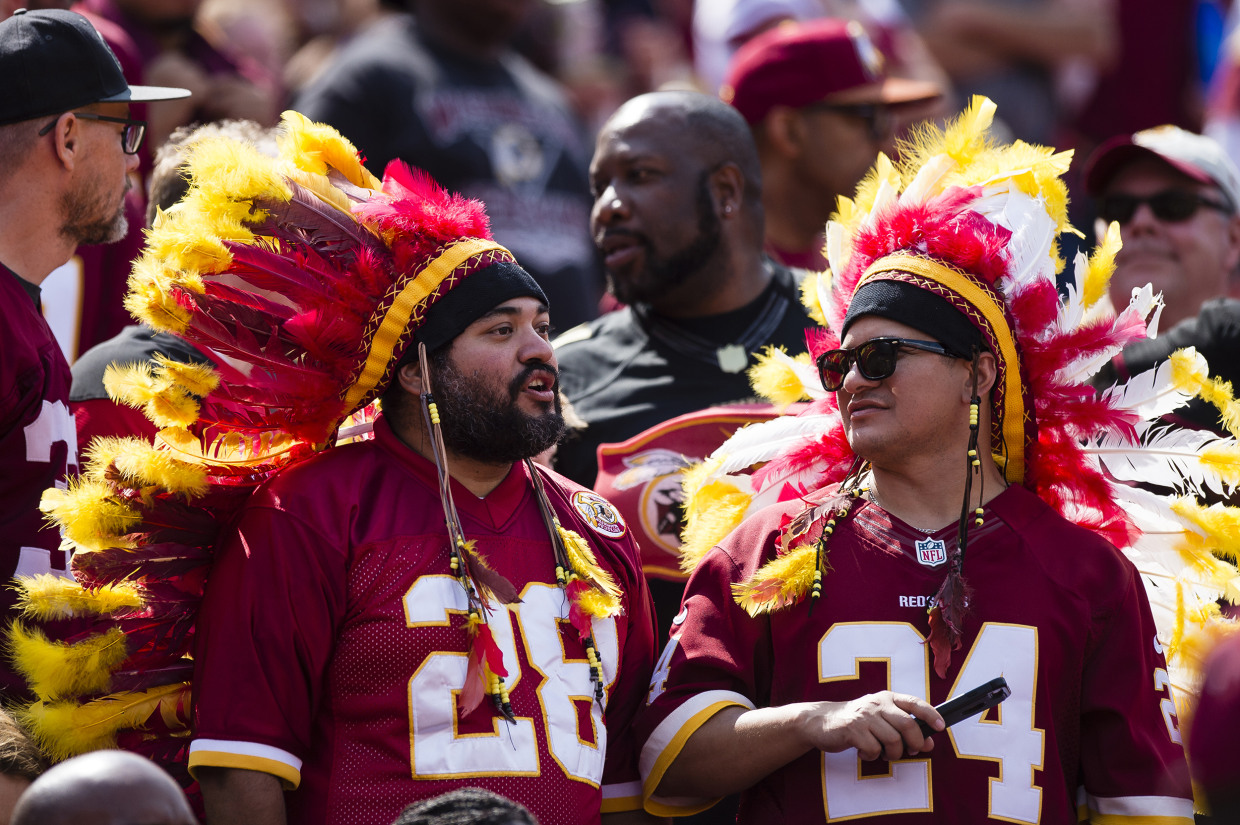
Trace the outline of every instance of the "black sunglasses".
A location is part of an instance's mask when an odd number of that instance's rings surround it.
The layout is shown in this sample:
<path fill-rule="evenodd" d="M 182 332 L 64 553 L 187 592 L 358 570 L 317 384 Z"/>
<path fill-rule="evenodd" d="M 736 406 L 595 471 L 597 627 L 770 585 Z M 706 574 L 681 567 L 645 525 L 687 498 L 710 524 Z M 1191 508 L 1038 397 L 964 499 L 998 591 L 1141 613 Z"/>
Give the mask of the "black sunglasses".
<path fill-rule="evenodd" d="M 1108 224 L 1115 220 L 1123 225 L 1130 221 L 1141 204 L 1147 204 L 1156 218 L 1165 222 L 1180 222 L 1188 220 L 1202 207 L 1210 208 L 1229 214 L 1232 210 L 1228 205 L 1204 197 L 1194 192 L 1177 189 L 1170 189 L 1145 197 L 1122 194 L 1112 194 L 1103 196 L 1099 201 L 1098 214 Z"/>
<path fill-rule="evenodd" d="M 835 104 L 823 102 L 818 102 L 803 106 L 803 110 L 835 112 L 860 119 L 864 122 L 869 136 L 873 141 L 880 142 L 894 133 L 894 120 L 890 107 L 882 104 Z"/>
<path fill-rule="evenodd" d="M 828 391 L 835 392 L 841 388 L 852 364 L 856 363 L 861 375 L 871 381 L 883 380 L 894 374 L 900 349 L 921 350 L 952 358 L 960 358 L 936 342 L 892 337 L 880 337 L 865 342 L 851 349 L 837 349 L 826 352 L 819 356 L 816 362 L 822 386 Z"/>
<path fill-rule="evenodd" d="M 114 117 L 84 112 L 74 112 L 76 117 L 83 119 L 123 124 L 126 126 L 121 132 L 123 153 L 132 155 L 137 153 L 143 142 L 146 125 L 146 121 L 127 118 Z M 41 137 L 49 133 L 58 121 L 59 116 L 40 130 L 37 134 Z"/>

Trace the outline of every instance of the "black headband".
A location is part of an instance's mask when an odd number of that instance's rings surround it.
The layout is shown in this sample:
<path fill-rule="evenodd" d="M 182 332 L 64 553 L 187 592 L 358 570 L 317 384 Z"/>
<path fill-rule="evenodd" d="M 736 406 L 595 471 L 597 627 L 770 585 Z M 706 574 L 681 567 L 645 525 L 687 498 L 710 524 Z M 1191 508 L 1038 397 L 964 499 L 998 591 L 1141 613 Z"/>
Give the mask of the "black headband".
<path fill-rule="evenodd" d="M 987 350 L 982 333 L 965 315 L 940 296 L 905 282 L 885 279 L 869 281 L 857 289 L 848 308 L 840 335 L 842 339 L 851 324 L 864 315 L 883 317 L 914 328 L 939 342 L 951 353 L 963 358 L 971 358 L 974 349 Z"/>
<path fill-rule="evenodd" d="M 537 282 L 519 264 L 501 261 L 482 268 L 469 274 L 428 309 L 422 324 L 415 333 L 414 342 L 424 343 L 429 351 L 433 351 L 453 340 L 482 315 L 505 301 L 518 297 L 534 297 L 547 306 L 547 298 Z M 409 350 L 416 352 L 416 345 Z"/>

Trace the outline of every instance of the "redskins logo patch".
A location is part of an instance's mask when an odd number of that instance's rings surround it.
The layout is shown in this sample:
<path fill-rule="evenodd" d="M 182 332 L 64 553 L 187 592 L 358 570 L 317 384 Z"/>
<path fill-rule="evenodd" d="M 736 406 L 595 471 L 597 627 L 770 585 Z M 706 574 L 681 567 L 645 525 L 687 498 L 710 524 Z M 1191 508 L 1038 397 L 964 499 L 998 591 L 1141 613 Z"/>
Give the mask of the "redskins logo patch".
<path fill-rule="evenodd" d="M 588 491 L 578 491 L 573 496 L 571 501 L 573 506 L 592 530 L 610 539 L 618 539 L 624 536 L 627 531 L 627 526 L 620 514 L 609 502 L 596 494 Z"/>

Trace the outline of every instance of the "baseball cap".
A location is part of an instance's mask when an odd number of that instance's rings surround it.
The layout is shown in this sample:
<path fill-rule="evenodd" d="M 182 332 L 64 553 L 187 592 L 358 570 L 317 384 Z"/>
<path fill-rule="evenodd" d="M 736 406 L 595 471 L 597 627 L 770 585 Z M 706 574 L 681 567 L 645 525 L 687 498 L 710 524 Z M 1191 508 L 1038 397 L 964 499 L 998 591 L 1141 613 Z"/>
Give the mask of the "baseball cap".
<path fill-rule="evenodd" d="M 100 35 L 86 18 L 79 14 L 62 9 L 34 10 L 19 9 L 9 18 L 0 22 L 0 110 L 0 126 L 64 112 L 98 102 L 135 102 L 183 98 L 190 94 L 189 90 L 171 87 L 129 86 L 123 74 L 119 62 Z"/>
<path fill-rule="evenodd" d="M 721 99 L 735 107 L 750 125 L 762 121 L 773 106 L 782 105 L 798 108 L 819 102 L 850 104 L 880 103 L 892 105 L 933 100 L 942 94 L 941 88 L 932 82 L 886 77 L 882 56 L 858 22 L 825 18 L 798 23 L 784 23 L 746 42 L 733 57 L 720 92 Z"/>
<path fill-rule="evenodd" d="M 1084 171 L 1087 193 L 1097 197 L 1122 167 L 1140 157 L 1156 157 L 1188 177 L 1199 182 L 1218 186 L 1224 192 L 1234 210 L 1240 206 L 1240 172 L 1219 143 L 1206 136 L 1190 132 L 1172 125 L 1165 125 L 1141 131 L 1129 136 L 1119 136 L 1106 141 L 1090 156 Z"/>

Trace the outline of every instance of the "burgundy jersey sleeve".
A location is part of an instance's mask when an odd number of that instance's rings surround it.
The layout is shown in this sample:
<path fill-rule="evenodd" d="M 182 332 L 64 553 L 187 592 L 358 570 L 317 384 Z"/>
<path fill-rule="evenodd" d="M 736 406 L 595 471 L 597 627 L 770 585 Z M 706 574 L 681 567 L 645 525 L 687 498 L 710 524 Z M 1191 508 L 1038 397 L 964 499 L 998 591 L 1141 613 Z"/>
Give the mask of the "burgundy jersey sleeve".
<path fill-rule="evenodd" d="M 648 812 L 663 816 L 685 815 L 711 807 L 718 799 L 663 798 L 654 794 L 660 781 L 691 735 L 716 713 L 728 706 L 754 707 L 766 704 L 770 689 L 765 676 L 771 672 L 770 624 L 765 616 L 751 617 L 732 599 L 732 582 L 743 580 L 751 571 L 740 567 L 733 557 L 716 546 L 704 559 L 687 583 L 681 611 L 673 621 L 671 636 L 655 666 L 645 712 L 641 721 L 643 794 Z M 728 541 L 729 545 L 765 546 L 770 531 L 764 529 L 765 519 L 746 521 Z"/>
<path fill-rule="evenodd" d="M 1175 817 L 1191 817 L 1191 790 L 1166 662 L 1143 586 L 1134 566 L 1124 560 L 1118 577 L 1123 583 L 1121 600 L 1097 624 L 1091 652 L 1083 668 L 1081 688 L 1080 818 L 1093 822 L 1120 822 L 1175 821 Z"/>
<path fill-rule="evenodd" d="M 1232 636 L 1221 644 L 1210 656 L 1198 706 L 1194 715 L 1189 746 L 1194 779 L 1199 782 L 1212 806 L 1224 798 L 1233 805 L 1240 801 L 1240 762 L 1236 758 L 1236 736 L 1240 729 L 1240 636 Z"/>
<path fill-rule="evenodd" d="M 191 771 L 200 766 L 243 768 L 274 774 L 288 787 L 298 786 L 302 763 L 313 740 L 313 722 L 324 697 L 324 675 L 332 653 L 336 627 L 344 611 L 347 574 L 343 540 L 332 540 L 291 514 L 276 508 L 261 489 L 243 514 L 236 531 L 222 547 L 208 584 L 197 631 L 194 686 L 196 723 L 189 763 Z"/>

